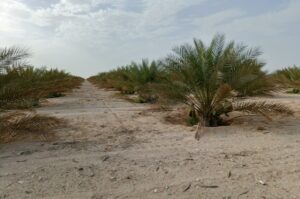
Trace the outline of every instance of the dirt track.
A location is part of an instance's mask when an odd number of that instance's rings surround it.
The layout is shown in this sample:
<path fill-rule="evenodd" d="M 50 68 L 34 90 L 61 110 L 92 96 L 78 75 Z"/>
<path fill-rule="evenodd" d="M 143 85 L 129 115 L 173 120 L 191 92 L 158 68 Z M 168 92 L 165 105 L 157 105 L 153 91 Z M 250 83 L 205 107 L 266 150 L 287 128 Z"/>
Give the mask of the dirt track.
<path fill-rule="evenodd" d="M 59 198 L 81 199 L 134 198 L 221 198 L 300 198 L 300 131 L 299 114 L 294 118 L 285 118 L 271 122 L 255 117 L 248 117 L 229 127 L 210 128 L 205 136 L 198 142 L 193 138 L 195 128 L 163 123 L 163 114 L 159 112 L 151 112 L 146 105 L 134 104 L 113 97 L 114 92 L 101 90 L 96 88 L 87 81 L 81 87 L 65 97 L 50 100 L 50 105 L 39 109 L 38 113 L 52 115 L 69 121 L 69 126 L 56 132 L 58 140 L 54 142 L 0 144 L 0 199 L 5 198 L 17 199 L 22 198 Z M 294 107 L 295 110 L 300 111 L 300 98 L 296 96 L 285 96 L 274 99 Z M 258 126 L 262 126 L 266 129 L 262 131 L 255 130 Z"/>

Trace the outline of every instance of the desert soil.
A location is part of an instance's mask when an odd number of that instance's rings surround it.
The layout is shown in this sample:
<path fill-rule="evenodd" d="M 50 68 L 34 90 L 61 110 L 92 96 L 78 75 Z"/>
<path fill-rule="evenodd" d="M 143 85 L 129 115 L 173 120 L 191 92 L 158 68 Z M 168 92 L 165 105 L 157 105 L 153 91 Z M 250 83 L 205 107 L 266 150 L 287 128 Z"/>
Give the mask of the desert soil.
<path fill-rule="evenodd" d="M 155 111 L 148 105 L 134 104 L 115 97 L 115 92 L 102 90 L 85 81 L 82 86 L 63 98 L 50 99 L 48 105 L 37 109 L 39 113 L 57 117 L 68 122 L 68 126 L 54 131 L 56 137 L 56 141 L 32 142 L 20 142 L 0 145 L 0 199 L 7 198 L 13 199 L 26 198 L 80 199 L 147 198 L 184 198 L 188 199 L 215 198 L 225 199 L 234 198 L 300 198 L 300 125 L 299 121 L 300 97 L 296 95 L 279 95 L 272 100 L 284 103 L 292 107 L 296 111 L 295 118 L 287 117 L 283 118 L 275 117 L 273 121 L 268 121 L 260 117 L 249 116 L 238 118 L 235 123 L 230 126 L 205 129 L 205 134 L 198 142 L 194 138 L 195 127 L 190 127 L 166 123 L 163 118 L 167 113 Z"/>

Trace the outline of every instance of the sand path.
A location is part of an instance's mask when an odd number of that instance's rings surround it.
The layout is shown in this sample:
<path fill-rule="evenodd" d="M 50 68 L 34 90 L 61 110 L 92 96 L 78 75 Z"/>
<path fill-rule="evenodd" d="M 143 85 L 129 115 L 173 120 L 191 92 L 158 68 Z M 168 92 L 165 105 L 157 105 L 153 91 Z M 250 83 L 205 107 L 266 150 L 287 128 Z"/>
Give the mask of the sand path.
<path fill-rule="evenodd" d="M 223 198 L 300 198 L 300 126 L 297 117 L 267 123 L 256 118 L 248 118 L 246 122 L 228 127 L 213 128 L 198 142 L 193 139 L 194 128 L 163 123 L 163 113 L 150 111 L 147 105 L 133 104 L 114 97 L 115 92 L 98 89 L 85 80 L 82 87 L 64 97 L 50 100 L 50 105 L 36 110 L 40 113 L 55 116 L 68 121 L 69 126 L 56 132 L 58 140 L 54 142 L 17 143 L 0 145 L 0 199 L 5 198 L 51 198 L 90 199 L 127 198 Z M 299 98 L 288 97 L 275 99 L 299 108 Z M 257 125 L 262 125 L 267 129 L 263 131 L 256 131 Z"/>

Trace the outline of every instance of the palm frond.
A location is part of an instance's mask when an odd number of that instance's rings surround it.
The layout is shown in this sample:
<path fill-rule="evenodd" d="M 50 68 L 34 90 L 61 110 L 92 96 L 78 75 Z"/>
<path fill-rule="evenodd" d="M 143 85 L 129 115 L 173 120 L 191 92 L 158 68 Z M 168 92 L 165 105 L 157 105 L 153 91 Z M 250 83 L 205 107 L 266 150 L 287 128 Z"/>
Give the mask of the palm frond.
<path fill-rule="evenodd" d="M 254 101 L 252 102 L 239 102 L 233 103 L 233 110 L 238 111 L 250 113 L 266 115 L 271 114 L 278 114 L 289 115 L 293 115 L 293 111 L 288 107 L 282 104 L 276 103 L 269 103 L 265 101 Z"/>
<path fill-rule="evenodd" d="M 18 47 L 14 46 L 16 47 L 4 48 L 0 49 L 0 72 L 3 71 L 6 67 L 13 66 L 19 66 L 22 61 L 23 60 L 31 55 L 30 54 L 28 51 L 28 49 Z"/>
<path fill-rule="evenodd" d="M 229 99 L 227 98 L 232 97 L 232 90 L 231 86 L 227 84 L 224 84 L 220 86 L 216 92 L 213 99 L 211 104 L 213 107 L 218 105 L 218 104 L 226 99 Z"/>
<path fill-rule="evenodd" d="M 34 135 L 40 137 L 44 140 L 47 139 L 44 135 L 55 128 L 61 127 L 66 124 L 64 120 L 58 119 L 54 117 L 40 115 L 32 111 L 13 111 L 15 112 L 6 113 L 0 117 L 0 142 L 8 142 L 16 140 L 19 137 L 28 137 L 27 134 Z"/>

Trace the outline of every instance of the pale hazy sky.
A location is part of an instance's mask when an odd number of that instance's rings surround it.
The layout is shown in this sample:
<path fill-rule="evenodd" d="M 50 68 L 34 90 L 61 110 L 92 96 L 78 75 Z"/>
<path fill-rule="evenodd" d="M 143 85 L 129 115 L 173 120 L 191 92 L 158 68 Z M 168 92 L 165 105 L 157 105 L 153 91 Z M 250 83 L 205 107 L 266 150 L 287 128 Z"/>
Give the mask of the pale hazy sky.
<path fill-rule="evenodd" d="M 215 33 L 225 33 L 228 40 L 234 39 L 250 46 L 260 46 L 264 52 L 262 57 L 267 63 L 266 69 L 270 71 L 279 68 L 295 64 L 300 65 L 300 0 L 0 0 L 0 47 L 15 45 L 29 47 L 33 54 L 30 62 L 36 66 L 42 66 L 57 67 L 78 75 L 86 77 L 101 71 L 105 71 L 134 61 L 139 61 L 143 58 L 158 59 L 170 53 L 172 47 L 187 42 L 191 42 L 193 38 L 198 38 L 208 42 Z"/>

